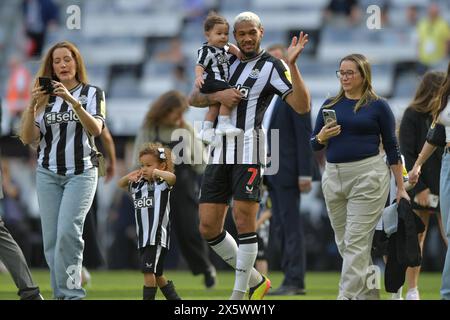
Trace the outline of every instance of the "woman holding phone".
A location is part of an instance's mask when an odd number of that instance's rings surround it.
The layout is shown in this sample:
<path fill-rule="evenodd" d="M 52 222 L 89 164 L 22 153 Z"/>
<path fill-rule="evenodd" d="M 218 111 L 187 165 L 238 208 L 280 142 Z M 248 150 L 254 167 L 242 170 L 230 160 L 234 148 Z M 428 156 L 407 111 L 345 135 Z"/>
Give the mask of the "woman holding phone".
<path fill-rule="evenodd" d="M 311 141 L 313 149 L 317 151 L 326 148 L 326 165 L 322 180 L 322 187 L 329 216 L 335 235 L 335 240 L 343 262 L 339 287 L 338 300 L 359 299 L 379 299 L 379 291 L 366 286 L 369 268 L 371 264 L 371 245 L 376 225 L 380 218 L 388 196 L 390 175 L 388 167 L 380 154 L 379 147 L 381 141 L 398 187 L 397 202 L 401 198 L 409 199 L 403 184 L 401 159 L 395 132 L 395 120 L 389 105 L 374 92 L 371 82 L 371 67 L 366 57 L 360 54 L 352 54 L 343 58 L 336 73 L 341 85 L 340 91 L 336 96 L 326 100 L 318 114 Z M 328 118 L 335 114 L 336 121 L 325 122 L 324 117 Z"/>
<path fill-rule="evenodd" d="M 37 78 L 51 78 L 52 92 L 37 83 L 32 92 L 32 101 L 23 116 L 20 138 L 26 144 L 38 143 L 37 191 L 40 210 L 45 258 L 49 266 L 53 293 L 55 299 L 81 299 L 85 297 L 85 292 L 81 285 L 82 258 L 84 243 L 82 239 L 83 226 L 86 215 L 92 203 L 97 184 L 97 168 L 99 161 L 94 143 L 94 137 L 101 134 L 105 119 L 105 107 L 104 92 L 100 89 L 88 84 L 84 62 L 77 48 L 70 42 L 60 42 L 51 47 L 47 53 L 38 71 Z"/>

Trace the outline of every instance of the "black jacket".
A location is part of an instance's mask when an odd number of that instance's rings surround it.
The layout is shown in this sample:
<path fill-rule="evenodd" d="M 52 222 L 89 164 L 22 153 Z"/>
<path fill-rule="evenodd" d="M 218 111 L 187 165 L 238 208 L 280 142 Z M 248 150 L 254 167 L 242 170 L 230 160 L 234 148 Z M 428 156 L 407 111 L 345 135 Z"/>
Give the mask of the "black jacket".
<path fill-rule="evenodd" d="M 388 238 L 388 250 L 387 261 L 385 271 L 385 287 L 387 292 L 395 293 L 403 284 L 405 280 L 405 274 L 407 267 L 413 267 L 420 266 L 422 258 L 421 252 L 418 240 L 418 234 L 424 232 L 425 228 L 421 219 L 414 212 L 409 202 L 405 199 L 401 199 L 397 209 L 398 215 L 398 222 L 397 231 Z"/>
<path fill-rule="evenodd" d="M 293 110 L 289 105 L 280 98 L 278 98 L 272 114 L 269 129 L 279 129 L 279 170 L 277 174 L 266 177 L 269 183 L 278 185 L 284 187 L 291 187 L 298 188 L 298 179 L 300 176 L 311 177 L 315 180 L 319 180 L 320 173 L 313 157 L 313 153 L 310 143 L 310 138 L 312 130 L 311 119 L 310 113 L 300 115 Z M 271 148 L 270 133 L 269 135 L 269 153 Z"/>
<path fill-rule="evenodd" d="M 432 116 L 428 113 L 419 113 L 411 108 L 407 108 L 401 121 L 399 139 L 401 152 L 405 159 L 405 163 L 407 171 L 411 170 L 424 144 L 428 130 L 432 122 Z M 439 147 L 423 165 L 421 171 L 422 171 L 417 184 L 411 192 L 412 200 L 416 194 L 425 189 L 429 188 L 432 194 L 439 195 L 439 187 L 441 163 L 443 148 Z"/>

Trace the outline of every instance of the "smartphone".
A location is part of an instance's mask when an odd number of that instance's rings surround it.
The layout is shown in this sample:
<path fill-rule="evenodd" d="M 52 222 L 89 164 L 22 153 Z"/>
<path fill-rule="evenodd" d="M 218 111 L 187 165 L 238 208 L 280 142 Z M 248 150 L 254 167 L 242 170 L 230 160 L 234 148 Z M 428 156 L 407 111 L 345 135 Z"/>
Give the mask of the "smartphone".
<path fill-rule="evenodd" d="M 439 204 L 439 196 L 434 194 L 429 194 L 428 199 L 428 206 L 432 208 L 437 208 Z M 416 196 L 414 200 L 417 204 L 418 203 L 417 198 Z"/>
<path fill-rule="evenodd" d="M 331 122 L 335 121 L 337 126 L 337 120 L 335 110 L 329 109 L 323 109 L 322 112 L 324 120 L 325 125 Z"/>
<path fill-rule="evenodd" d="M 39 84 L 44 90 L 47 94 L 52 94 L 54 89 L 52 84 L 51 81 L 53 81 L 49 78 L 43 77 L 39 77 Z"/>
<path fill-rule="evenodd" d="M 429 202 L 429 206 L 433 208 L 437 208 L 439 204 L 439 196 L 434 194 L 429 194 L 429 199 L 428 197 Z"/>

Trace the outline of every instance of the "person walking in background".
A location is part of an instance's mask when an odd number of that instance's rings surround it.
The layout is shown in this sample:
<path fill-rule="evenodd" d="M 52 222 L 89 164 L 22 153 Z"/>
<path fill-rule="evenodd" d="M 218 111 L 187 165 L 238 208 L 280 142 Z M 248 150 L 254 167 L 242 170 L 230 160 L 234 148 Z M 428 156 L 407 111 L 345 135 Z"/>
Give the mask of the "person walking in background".
<path fill-rule="evenodd" d="M 22 300 L 43 300 L 43 298 L 38 287 L 34 282 L 22 251 L 5 226 L 4 223 L 0 216 L 0 261 L 3 262 L 7 269 L 10 273 L 18 290 L 18 294 Z M 1 189 L 1 173 L 0 176 L 0 201 L 3 196 Z"/>
<path fill-rule="evenodd" d="M 271 154 L 272 143 L 278 143 L 279 170 L 275 174 L 266 176 L 270 196 L 272 203 L 272 212 L 270 241 L 281 253 L 281 268 L 284 274 L 284 278 L 279 288 L 269 293 L 269 295 L 301 295 L 305 293 L 306 252 L 302 218 L 300 212 L 300 192 L 310 192 L 312 180 L 312 167 L 313 161 L 310 140 L 312 129 L 310 112 L 301 115 L 295 112 L 288 104 L 278 97 L 274 97 L 265 116 L 271 117 L 267 121 L 268 132 L 267 136 L 268 142 L 268 153 Z M 286 49 L 278 44 L 268 48 L 267 52 L 282 61 L 286 60 Z M 278 130 L 279 136 L 279 141 L 271 141 L 271 130 Z"/>
<path fill-rule="evenodd" d="M 340 81 L 341 87 L 338 94 L 334 97 L 327 99 L 319 111 L 311 140 L 314 151 L 326 148 L 326 166 L 322 178 L 322 187 L 330 221 L 335 234 L 335 240 L 340 254 L 343 259 L 338 297 L 339 300 L 359 299 L 379 299 L 379 291 L 366 287 L 367 269 L 371 263 L 370 255 L 373 236 L 387 199 L 389 190 L 389 169 L 379 152 L 380 138 L 397 185 L 397 203 L 402 198 L 410 200 L 403 183 L 401 159 L 395 133 L 395 121 L 393 113 L 386 101 L 377 96 L 372 87 L 370 65 L 366 57 L 360 54 L 351 54 L 341 59 L 336 74 Z M 327 115 L 335 114 L 337 121 L 332 118 L 323 119 Z"/>
<path fill-rule="evenodd" d="M 133 171 L 119 180 L 118 186 L 129 191 L 132 196 L 135 209 L 136 230 L 138 241 L 138 247 L 140 255 L 140 267 L 144 275 L 143 300 L 155 300 L 156 293 L 158 286 L 167 300 L 181 300 L 176 291 L 172 281 L 168 281 L 163 274 L 164 260 L 170 245 L 170 193 L 176 181 L 172 159 L 171 150 L 158 143 L 151 143 L 142 145 L 139 154 L 140 169 Z"/>
<path fill-rule="evenodd" d="M 17 134 L 20 124 L 21 115 L 28 105 L 30 101 L 31 83 L 31 74 L 22 62 L 20 57 L 14 56 L 8 61 L 10 74 L 8 80 L 6 92 L 6 105 L 9 111 L 11 128 L 11 133 Z"/>
<path fill-rule="evenodd" d="M 242 60 L 230 57 L 230 73 L 228 81 L 232 88 L 205 95 L 194 89 L 190 97 L 190 104 L 197 107 L 207 107 L 213 102 L 238 106 L 232 110 L 231 118 L 235 126 L 244 132 L 237 137 L 224 137 L 218 146 L 210 146 L 210 157 L 202 181 L 200 201 L 200 231 L 211 247 L 225 262 L 235 269 L 235 283 L 230 299 L 235 300 L 243 300 L 248 289 L 249 300 L 261 300 L 270 289 L 270 280 L 253 268 L 258 250 L 256 228 L 256 216 L 258 211 L 260 198 L 261 170 L 266 154 L 258 151 L 259 141 L 264 142 L 259 133 L 264 114 L 274 94 L 279 95 L 298 113 L 307 113 L 310 109 L 310 96 L 296 64 L 299 56 L 308 41 L 308 35 L 301 33 L 293 38 L 287 54 L 288 69 L 279 61 L 260 47 L 264 31 L 260 18 L 252 12 L 241 12 L 234 20 L 234 37 L 243 56 Z M 238 234 L 239 247 L 235 240 L 224 228 L 225 214 L 233 197 L 233 214 Z"/>
<path fill-rule="evenodd" d="M 91 275 L 87 268 L 98 268 L 104 265 L 104 258 L 99 243 L 97 233 L 98 233 L 97 224 L 97 211 L 98 205 L 97 190 L 92 205 L 86 216 L 83 231 L 83 239 L 85 242 L 85 247 L 83 253 L 83 263 L 81 284 L 84 286 L 91 282 Z M 111 134 L 108 128 L 105 125 L 99 138 L 106 153 L 106 161 L 107 159 L 106 172 L 104 182 L 107 183 L 114 177 L 116 168 L 116 152 L 114 142 Z"/>
<path fill-rule="evenodd" d="M 438 106 L 433 106 L 432 109 L 436 110 L 433 114 L 433 119 L 445 127 L 445 146 L 441 165 L 439 190 L 440 198 L 440 205 L 443 227 L 448 244 L 450 240 L 450 197 L 447 195 L 450 195 L 450 62 L 447 68 L 447 72 L 444 81 L 440 87 L 437 96 L 433 101 Z M 409 175 L 411 183 L 417 183 L 422 172 L 422 167 L 438 147 L 433 145 L 427 140 L 420 152 Z M 450 300 L 450 249 L 448 245 L 442 275 L 442 284 L 440 292 L 442 299 L 446 300 Z"/>
<path fill-rule="evenodd" d="M 0 215 L 0 262 L 3 262 L 7 269 L 9 271 L 18 290 L 18 294 L 22 300 L 43 300 L 43 298 L 38 287 L 33 280 L 25 258 L 20 248 L 9 232 Z M 1 166 L 0 167 L 0 205 L 3 198 L 3 186 Z M 0 103 L 0 125 L 1 123 L 2 114 Z"/>
<path fill-rule="evenodd" d="M 431 108 L 439 106 L 433 103 L 433 99 L 436 95 L 445 78 L 445 73 L 433 71 L 425 74 L 417 88 L 414 98 L 404 113 L 401 121 L 399 133 L 399 140 L 401 153 L 404 157 L 407 171 L 411 170 L 426 140 L 426 136 L 433 119 L 432 114 L 437 112 Z M 443 229 L 439 203 L 429 200 L 434 198 L 438 199 L 439 195 L 439 177 L 441 166 L 443 147 L 438 147 L 439 151 L 434 153 L 428 161 L 423 166 L 421 175 L 416 185 L 409 193 L 411 197 L 411 204 L 416 213 L 422 220 L 425 226 L 425 231 L 419 235 L 419 242 L 421 251 L 423 256 L 424 243 L 429 224 L 430 216 L 434 213 L 437 217 L 442 238 L 447 245 L 447 241 Z M 406 300 L 420 300 L 418 285 L 420 270 L 420 266 L 412 268 L 408 267 L 406 275 L 408 286 L 408 291 L 406 295 Z"/>
<path fill-rule="evenodd" d="M 418 44 L 418 59 L 421 65 L 420 67 L 423 72 L 443 61 L 450 53 L 450 27 L 448 22 L 444 18 L 440 16 L 440 8 L 438 3 L 430 3 L 428 10 L 428 15 L 420 20 L 417 26 Z"/>
<path fill-rule="evenodd" d="M 82 237 L 83 227 L 86 215 L 92 203 L 97 185 L 98 172 L 97 167 L 99 162 L 93 138 L 100 135 L 105 121 L 105 95 L 101 89 L 88 84 L 86 70 L 82 57 L 76 46 L 69 42 L 65 41 L 53 45 L 46 54 L 37 75 L 30 105 L 24 113 L 20 137 L 23 143 L 28 144 L 38 142 L 37 190 L 41 219 L 45 258 L 50 269 L 51 283 L 55 299 L 83 299 L 86 294 L 81 285 L 82 258 L 84 243 Z M 40 77 L 51 78 L 50 87 L 45 88 L 37 82 Z"/>
<path fill-rule="evenodd" d="M 215 286 L 216 271 L 209 258 L 209 250 L 206 243 L 199 233 L 198 198 L 198 176 L 204 171 L 204 149 L 202 143 L 195 138 L 195 132 L 193 127 L 184 121 L 183 116 L 188 107 L 187 98 L 180 92 L 172 90 L 163 94 L 152 104 L 136 137 L 132 159 L 134 168 L 138 165 L 139 146 L 147 142 L 159 142 L 173 150 L 177 145 L 182 144 L 184 148 L 181 153 L 176 155 L 179 159 L 175 158 L 175 173 L 178 178 L 178 182 L 173 188 L 171 195 L 170 202 L 173 227 L 182 253 L 190 269 L 194 275 L 203 274 L 205 287 L 209 289 Z M 184 134 L 172 142 L 172 136 L 176 135 L 177 131 Z M 196 162 L 194 157 L 198 157 L 202 161 Z"/>
<path fill-rule="evenodd" d="M 49 27 L 57 25 L 59 21 L 59 8 L 53 0 L 23 0 L 22 7 L 23 16 L 25 33 L 29 41 L 27 45 L 27 53 L 29 57 L 35 58 L 40 58 L 46 39 L 46 37 Z"/>
<path fill-rule="evenodd" d="M 267 275 L 269 270 L 267 250 L 270 236 L 269 234 L 270 230 L 270 222 L 272 215 L 272 203 L 267 190 L 264 190 L 261 198 L 260 207 L 257 216 L 256 227 L 258 243 L 258 251 L 257 256 L 255 262 L 255 269 L 263 275 Z"/>

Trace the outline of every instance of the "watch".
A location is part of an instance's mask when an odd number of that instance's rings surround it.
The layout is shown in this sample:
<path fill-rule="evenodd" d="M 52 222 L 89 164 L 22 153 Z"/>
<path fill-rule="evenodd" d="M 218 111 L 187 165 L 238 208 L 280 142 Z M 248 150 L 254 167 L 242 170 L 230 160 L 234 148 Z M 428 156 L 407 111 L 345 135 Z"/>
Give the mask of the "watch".
<path fill-rule="evenodd" d="M 323 142 L 321 138 L 320 140 L 318 133 L 316 136 L 316 139 L 319 144 L 323 144 Z"/>

